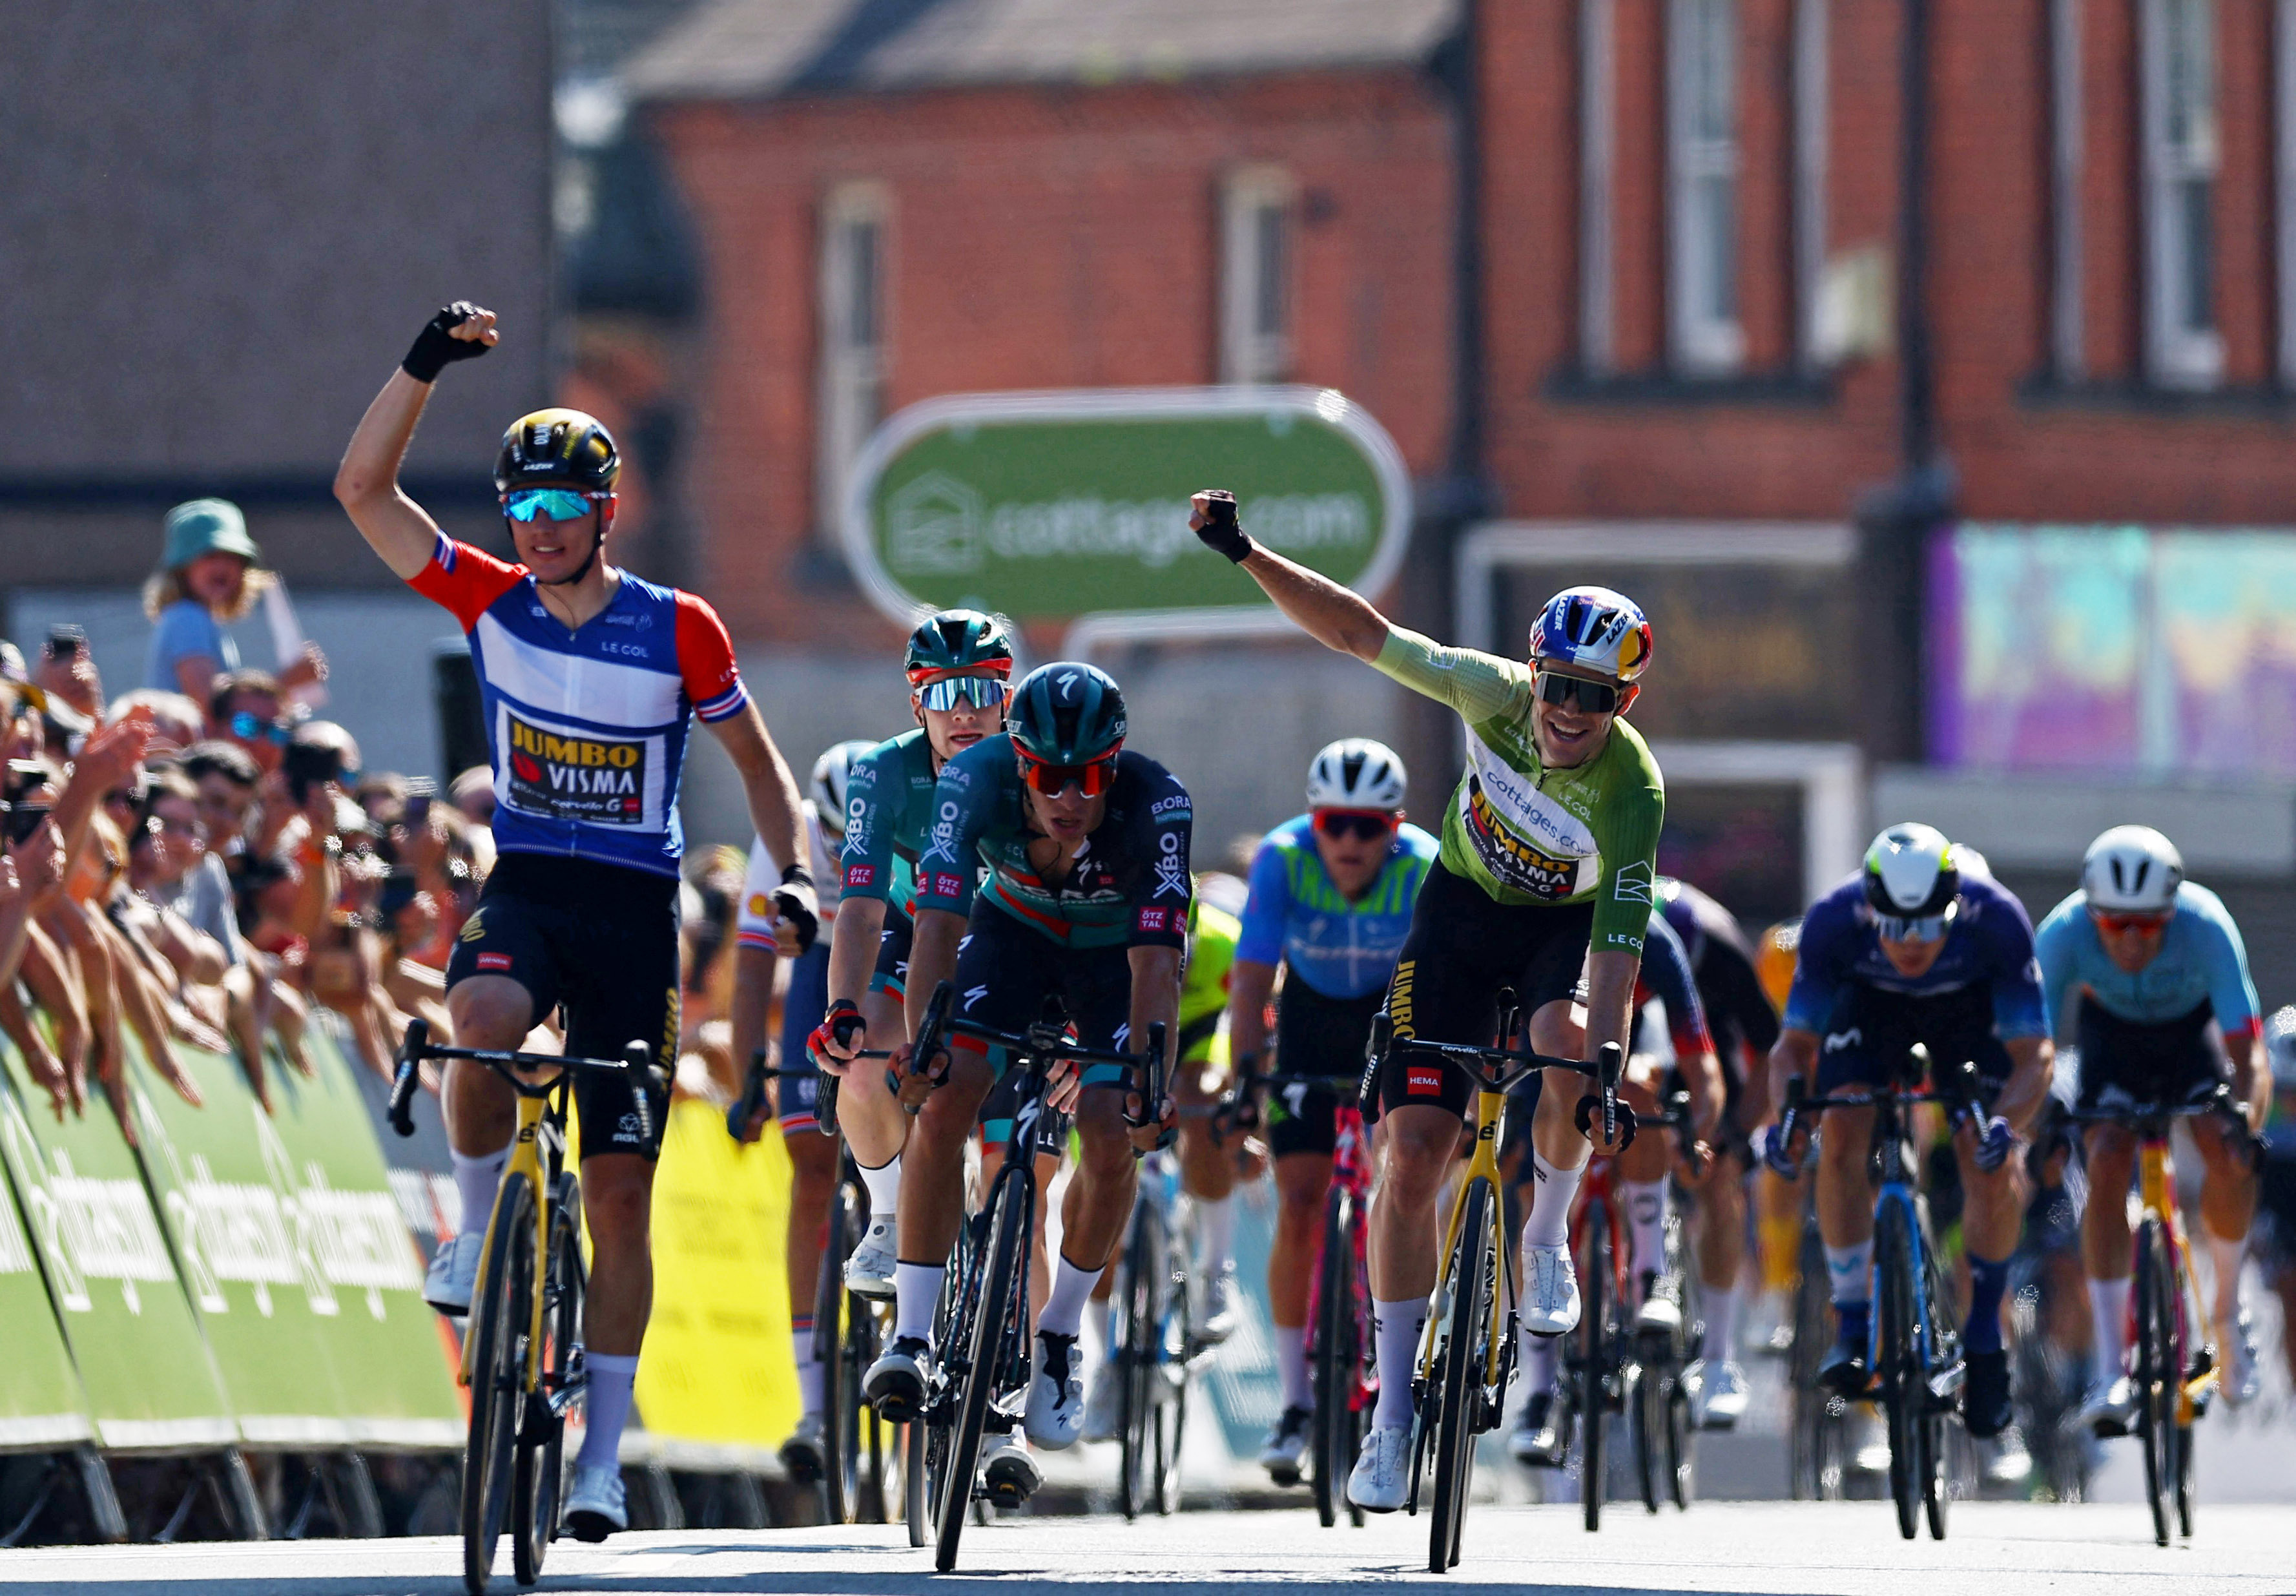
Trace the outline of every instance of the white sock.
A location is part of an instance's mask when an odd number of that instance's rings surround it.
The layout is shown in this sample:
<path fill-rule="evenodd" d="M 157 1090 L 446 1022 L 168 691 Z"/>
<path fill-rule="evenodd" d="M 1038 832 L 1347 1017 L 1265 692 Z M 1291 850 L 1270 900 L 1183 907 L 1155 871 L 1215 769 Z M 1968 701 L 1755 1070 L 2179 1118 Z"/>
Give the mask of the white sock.
<path fill-rule="evenodd" d="M 635 1373 L 639 1361 L 636 1355 L 585 1353 L 587 1380 L 586 1395 L 586 1433 L 576 1461 L 578 1467 L 615 1466 L 619 1458 L 619 1442 L 631 1407 Z"/>
<path fill-rule="evenodd" d="M 1554 1390 L 1558 1338 L 1534 1335 L 1527 1329 L 1518 1327 L 1518 1360 L 1526 1396 Z"/>
<path fill-rule="evenodd" d="M 2094 1336 L 2092 1367 L 2101 1378 L 2116 1379 L 2123 1372 L 2125 1364 L 2127 1320 L 2131 1286 L 2129 1276 L 2111 1280 L 2091 1279 L 2088 1283 Z"/>
<path fill-rule="evenodd" d="M 1202 1250 L 1201 1266 L 1208 1276 L 1234 1268 L 1233 1240 L 1234 1224 L 1234 1199 L 1232 1196 L 1218 1199 L 1199 1199 L 1195 1204 Z"/>
<path fill-rule="evenodd" d="M 818 1357 L 814 1319 L 809 1315 L 791 1318 L 791 1330 L 793 1348 L 802 1413 L 808 1416 L 818 1414 L 824 1410 L 824 1368 Z"/>
<path fill-rule="evenodd" d="M 449 1150 L 455 1183 L 460 1198 L 459 1233 L 464 1235 L 484 1235 L 511 1151 L 508 1146 L 491 1155 L 472 1157 Z"/>
<path fill-rule="evenodd" d="M 1103 1270 L 1098 1267 L 1087 1270 L 1074 1265 L 1063 1255 L 1058 1258 L 1054 1281 L 1037 1322 L 1038 1333 L 1073 1336 L 1079 1332 L 1083 1312 Z"/>
<path fill-rule="evenodd" d="M 1664 1236 L 1669 1201 L 1668 1182 L 1664 1179 L 1652 1182 L 1620 1181 L 1620 1187 L 1628 1212 L 1632 1245 L 1632 1265 L 1637 1273 L 1654 1273 L 1664 1268 Z"/>
<path fill-rule="evenodd" d="M 2215 1278 L 2214 1318 L 2219 1326 L 2230 1326 L 2237 1318 L 2241 1298 L 2241 1274 L 2247 1247 L 2247 1238 L 2226 1239 L 2209 1232 L 2207 1237 Z"/>
<path fill-rule="evenodd" d="M 1563 1169 L 1552 1165 L 1534 1149 L 1531 1155 L 1534 1175 L 1532 1202 L 1522 1229 L 1522 1246 L 1560 1247 L 1567 1244 L 1570 1211 L 1586 1165 Z"/>
<path fill-rule="evenodd" d="M 911 1338 L 930 1342 L 947 1266 L 896 1261 L 896 1338 Z"/>
<path fill-rule="evenodd" d="M 1870 1278 L 1873 1242 L 1869 1240 L 1842 1248 L 1830 1246 L 1824 1248 L 1829 1278 L 1830 1300 L 1837 1306 L 1869 1303 L 1871 1295 Z"/>
<path fill-rule="evenodd" d="M 1704 1330 L 1700 1355 L 1711 1364 L 1730 1362 L 1734 1355 L 1737 1316 L 1740 1305 L 1740 1290 L 1735 1287 L 1720 1289 L 1707 1287 L 1703 1299 Z"/>
<path fill-rule="evenodd" d="M 882 1218 L 890 1224 L 897 1214 L 901 1169 L 901 1157 L 898 1152 L 887 1165 L 874 1169 L 857 1165 L 860 1177 L 869 1194 L 873 1219 Z"/>
<path fill-rule="evenodd" d="M 1308 1409 L 1314 1405 L 1313 1385 L 1307 1351 L 1305 1328 L 1274 1326 L 1277 1364 L 1284 1408 Z"/>
<path fill-rule="evenodd" d="M 1418 1343 L 1430 1309 L 1427 1298 L 1374 1302 L 1374 1323 L 1380 1390 L 1373 1420 L 1375 1428 L 1409 1427 L 1414 1416 L 1412 1388 Z"/>

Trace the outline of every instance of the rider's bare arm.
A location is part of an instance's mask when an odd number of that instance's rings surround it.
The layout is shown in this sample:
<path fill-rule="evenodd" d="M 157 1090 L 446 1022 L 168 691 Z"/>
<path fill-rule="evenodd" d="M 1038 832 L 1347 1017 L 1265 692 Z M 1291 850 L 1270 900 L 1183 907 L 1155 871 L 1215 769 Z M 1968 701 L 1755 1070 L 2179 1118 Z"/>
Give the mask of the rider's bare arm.
<path fill-rule="evenodd" d="M 2003 1043 L 2012 1060 L 2012 1072 L 1994 1105 L 1994 1111 L 2006 1119 L 2021 1134 L 2027 1130 L 2046 1100 L 2052 1073 L 2054 1052 L 2052 1044 L 2044 1036 L 2006 1037 Z"/>
<path fill-rule="evenodd" d="M 757 835 L 777 868 L 786 870 L 791 863 L 806 862 L 800 794 L 793 776 L 754 704 L 749 703 L 738 713 L 718 721 L 705 722 L 731 757 L 742 783 L 749 813 Z"/>
<path fill-rule="evenodd" d="M 1387 619 L 1365 599 L 1337 583 L 1261 546 L 1255 546 L 1240 566 L 1257 581 L 1282 613 L 1325 646 L 1368 662 L 1377 659 L 1391 629 Z M 1192 500 L 1191 528 L 1204 526 L 1205 495 L 1199 494 Z"/>
<path fill-rule="evenodd" d="M 1797 1078 L 1810 1084 L 1818 1057 L 1820 1039 L 1815 1033 L 1792 1027 L 1784 1027 L 1770 1053 L 1768 1061 L 1771 1113 L 1773 1120 L 1783 1107 L 1787 1082 Z"/>
<path fill-rule="evenodd" d="M 1275 983 L 1275 965 L 1238 957 L 1231 966 L 1229 1006 L 1230 1054 L 1232 1059 L 1263 1052 L 1268 1040 L 1265 1012 Z"/>

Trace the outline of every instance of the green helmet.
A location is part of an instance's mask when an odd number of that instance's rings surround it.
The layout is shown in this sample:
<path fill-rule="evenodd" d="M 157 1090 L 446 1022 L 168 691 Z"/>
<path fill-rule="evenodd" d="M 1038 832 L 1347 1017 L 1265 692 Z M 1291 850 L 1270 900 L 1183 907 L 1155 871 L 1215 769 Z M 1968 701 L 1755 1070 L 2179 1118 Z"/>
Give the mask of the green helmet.
<path fill-rule="evenodd" d="M 909 681 L 914 686 L 954 673 L 988 670 L 998 675 L 1009 675 L 1014 658 L 1011 636 L 1001 618 L 976 610 L 958 609 L 939 611 L 922 621 L 909 636 L 905 663 Z"/>
<path fill-rule="evenodd" d="M 1128 728 L 1122 691 L 1110 675 L 1094 666 L 1078 662 L 1054 662 L 1033 669 L 1014 687 L 1007 711 L 1006 728 L 1015 746 L 1025 755 L 1051 765 L 1081 765 L 1109 757 L 1121 748 Z"/>

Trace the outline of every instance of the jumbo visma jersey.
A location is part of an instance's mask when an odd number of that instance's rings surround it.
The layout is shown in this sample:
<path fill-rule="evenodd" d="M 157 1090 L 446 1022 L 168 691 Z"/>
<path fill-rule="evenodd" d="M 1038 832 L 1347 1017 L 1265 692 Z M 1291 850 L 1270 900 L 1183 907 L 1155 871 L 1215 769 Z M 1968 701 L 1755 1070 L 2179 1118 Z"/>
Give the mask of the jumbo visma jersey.
<path fill-rule="evenodd" d="M 430 562 L 408 585 L 454 613 L 467 635 L 481 692 L 496 792 L 495 843 L 499 851 L 578 856 L 676 876 L 684 846 L 676 803 L 691 716 L 719 722 L 740 713 L 749 702 L 724 626 L 711 607 L 693 595 L 623 573 L 607 608 L 570 633 L 542 604 L 530 572 L 441 535 Z"/>

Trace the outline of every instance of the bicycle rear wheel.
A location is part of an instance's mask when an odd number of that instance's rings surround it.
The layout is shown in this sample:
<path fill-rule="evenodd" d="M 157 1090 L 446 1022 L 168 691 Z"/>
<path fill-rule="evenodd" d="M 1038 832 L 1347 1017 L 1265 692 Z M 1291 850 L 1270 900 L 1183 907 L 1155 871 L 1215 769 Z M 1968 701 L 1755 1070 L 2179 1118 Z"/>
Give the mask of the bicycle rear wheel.
<path fill-rule="evenodd" d="M 824 1455 L 821 1483 L 825 1523 L 852 1523 L 857 1516 L 857 1482 L 860 1370 L 853 1368 L 845 1355 L 843 1265 L 848 1253 L 859 1239 L 855 1189 L 841 1179 L 832 1192 L 816 1281 L 812 1331 L 816 1361 L 820 1363 L 823 1394 Z"/>
<path fill-rule="evenodd" d="M 1913 1241 L 1904 1203 L 1886 1199 L 1877 1214 L 1874 1269 L 1879 1288 L 1879 1300 L 1874 1305 L 1880 1338 L 1875 1367 L 1879 1393 L 1886 1415 L 1890 1452 L 1889 1479 L 1901 1536 L 1913 1540 L 1919 1534 L 1923 1490 L 1928 1394 L 1920 1379 L 1914 1301 Z"/>
<path fill-rule="evenodd" d="M 1310 1445 L 1313 1495 L 1320 1525 L 1332 1528 L 1345 1505 L 1343 1482 L 1353 1463 L 1357 1443 L 1349 1433 L 1354 1427 L 1359 1354 L 1354 1345 L 1351 1213 L 1349 1195 L 1334 1183 L 1327 1197 L 1324 1225 L 1316 1275 L 1312 1371 L 1315 1409 L 1311 1421 Z"/>
<path fill-rule="evenodd" d="M 514 1572 L 519 1585 L 530 1585 L 537 1582 L 550 1543 L 555 1538 L 562 1479 L 563 1413 L 573 1353 L 581 1338 L 586 1278 L 580 1242 L 580 1186 L 574 1172 L 560 1174 L 551 1211 L 543 1318 L 540 1387 L 525 1402 L 526 1419 L 518 1448 L 514 1487 Z"/>
<path fill-rule="evenodd" d="M 1695 1438 L 1688 1393 L 1678 1367 L 1669 1371 L 1666 1393 L 1666 1464 L 1669 1495 L 1677 1510 L 1686 1510 L 1694 1495 Z"/>
<path fill-rule="evenodd" d="M 1152 1502 L 1159 1516 L 1168 1516 L 1177 1507 L 1180 1493 L 1177 1470 L 1187 1415 L 1191 1356 L 1195 1345 L 1194 1288 L 1191 1242 L 1183 1229 L 1167 1226 L 1161 1275 L 1163 1285 L 1156 1344 L 1157 1360 L 1153 1373 L 1155 1402 L 1155 1441 L 1152 1461 Z"/>
<path fill-rule="evenodd" d="M 1032 1196 L 1023 1170 L 1016 1168 L 999 1175 L 992 1193 L 991 1225 L 976 1289 L 972 1292 L 972 1330 L 938 1502 L 937 1570 L 947 1573 L 952 1567 L 972 1503 L 988 1412 L 1012 1354 L 1021 1271 L 1027 1267 L 1027 1229 L 1032 1215 Z"/>
<path fill-rule="evenodd" d="M 1664 1447 L 1664 1400 L 1660 1371 L 1653 1363 L 1640 1363 L 1629 1373 L 1628 1403 L 1637 1484 L 1641 1499 L 1648 1513 L 1656 1514 L 1660 1510 L 1665 1469 L 1661 1457 Z"/>
<path fill-rule="evenodd" d="M 1817 1383 L 1816 1371 L 1832 1335 L 1824 1245 L 1814 1224 L 1806 1224 L 1800 1252 L 1799 1278 L 1792 1303 L 1793 1324 L 1789 1368 L 1789 1396 L 1791 1404 L 1790 1492 L 1794 1500 L 1841 1500 L 1844 1490 L 1843 1404 Z"/>
<path fill-rule="evenodd" d="M 473 1304 L 471 1412 L 462 1482 L 460 1524 L 463 1544 L 464 1583 L 472 1596 L 481 1596 L 490 1575 L 496 1543 L 508 1516 L 513 1481 L 515 1449 L 522 1419 L 525 1347 L 532 1313 L 535 1216 L 533 1191 L 523 1176 L 506 1179 L 500 1190 L 488 1237 L 480 1297 Z"/>
<path fill-rule="evenodd" d="M 1614 1259 L 1608 1205 L 1600 1200 L 1590 1202 L 1585 1210 L 1578 1264 L 1581 1297 L 1581 1320 L 1577 1334 L 1578 1355 L 1573 1361 L 1573 1403 L 1580 1435 L 1582 1516 L 1587 1531 L 1598 1531 L 1606 1486 L 1605 1431 L 1615 1342 L 1611 1325 Z"/>
<path fill-rule="evenodd" d="M 1472 1177 L 1465 1196 L 1462 1225 L 1449 1270 L 1449 1326 L 1435 1385 L 1439 1398 L 1433 1442 L 1435 1466 L 1430 1571 L 1441 1574 L 1457 1564 L 1461 1554 L 1464 1510 L 1471 1487 L 1476 1435 L 1482 1405 L 1494 1297 L 1495 1231 L 1492 1206 L 1496 1194 L 1487 1177 Z"/>
<path fill-rule="evenodd" d="M 2146 1492 L 2158 1545 L 2168 1546 L 2171 1535 L 2170 1516 L 2177 1469 L 2177 1404 L 2182 1372 L 2178 1360 L 2173 1276 L 2169 1267 L 2164 1227 L 2159 1218 L 2146 1217 L 2138 1231 L 2134 1297 L 2136 1308 L 2137 1423 L 2144 1469 Z"/>

